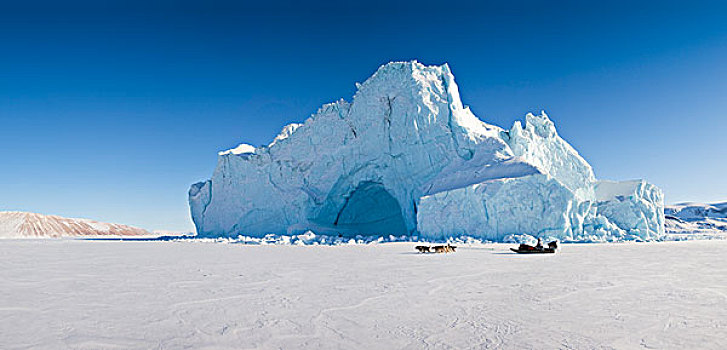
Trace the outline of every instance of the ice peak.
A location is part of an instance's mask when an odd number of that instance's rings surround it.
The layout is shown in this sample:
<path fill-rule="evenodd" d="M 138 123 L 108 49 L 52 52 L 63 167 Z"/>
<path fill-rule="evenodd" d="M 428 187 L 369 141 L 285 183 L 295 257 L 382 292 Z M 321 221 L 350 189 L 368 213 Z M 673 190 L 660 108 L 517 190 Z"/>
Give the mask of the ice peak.
<path fill-rule="evenodd" d="M 425 88 L 434 84 L 445 84 L 443 80 L 453 80 L 448 64 L 427 66 L 415 60 L 414 61 L 396 62 L 390 62 L 379 67 L 377 71 L 362 84 L 357 84 L 358 91 L 374 89 L 380 89 L 383 87 L 414 88 L 421 87 Z"/>
<path fill-rule="evenodd" d="M 473 115 L 469 109 L 462 104 L 458 88 L 450 68 L 446 63 L 441 65 L 425 65 L 417 61 L 408 61 L 404 62 L 391 62 L 381 66 L 375 73 L 362 84 L 357 84 L 358 89 L 353 99 L 354 105 L 370 107 L 378 105 L 388 121 L 398 118 L 411 118 L 413 113 L 426 119 L 427 125 L 444 124 L 455 134 L 461 133 L 466 129 L 478 135 L 490 132 L 493 128 L 483 122 Z M 382 114 L 367 113 L 367 117 L 376 117 Z"/>
<path fill-rule="evenodd" d="M 281 131 L 274 139 L 269 145 L 268 147 L 271 147 L 278 142 L 279 142 L 291 136 L 299 127 L 303 125 L 304 124 L 298 123 L 292 123 L 283 127 Z"/>
<path fill-rule="evenodd" d="M 541 111 L 540 115 L 535 115 L 529 112 L 526 116 L 526 127 L 533 131 L 540 136 L 545 138 L 549 138 L 557 135 L 557 133 L 554 124 L 545 112 L 546 111 Z"/>

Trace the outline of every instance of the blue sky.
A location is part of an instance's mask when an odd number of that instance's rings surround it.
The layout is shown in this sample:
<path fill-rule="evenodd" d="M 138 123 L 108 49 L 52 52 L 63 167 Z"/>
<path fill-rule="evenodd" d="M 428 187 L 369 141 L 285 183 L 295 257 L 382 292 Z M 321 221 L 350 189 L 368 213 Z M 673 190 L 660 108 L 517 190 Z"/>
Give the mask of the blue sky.
<path fill-rule="evenodd" d="M 193 230 L 185 195 L 190 184 L 209 178 L 216 163 L 216 152 L 241 143 L 266 144 L 289 122 L 303 121 L 322 104 L 354 95 L 354 82 L 361 82 L 387 61 L 416 59 L 426 64 L 450 63 L 464 101 L 482 120 L 508 128 L 528 112 L 546 110 L 560 132 L 593 166 L 599 179 L 645 178 L 663 188 L 667 201 L 727 201 L 727 141 L 727 7 L 717 2 L 608 3 L 595 6 L 576 2 L 523 1 L 519 2 L 467 5 L 448 2 L 410 4 L 379 2 L 352 5 L 319 2 L 302 6 L 294 2 L 238 3 L 150 2 L 26 3 L 0 6 L 0 210 L 20 210 L 125 223 L 152 229 Z"/>

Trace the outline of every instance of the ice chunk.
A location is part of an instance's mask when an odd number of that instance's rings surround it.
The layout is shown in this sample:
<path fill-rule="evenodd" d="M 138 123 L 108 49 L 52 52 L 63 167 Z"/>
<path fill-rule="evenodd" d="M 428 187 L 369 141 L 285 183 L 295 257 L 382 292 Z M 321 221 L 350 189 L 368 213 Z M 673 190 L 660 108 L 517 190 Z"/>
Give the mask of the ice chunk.
<path fill-rule="evenodd" d="M 600 181 L 596 183 L 595 190 L 597 201 L 597 214 L 606 217 L 629 235 L 637 236 L 643 239 L 655 239 L 664 235 L 664 205 L 663 192 L 656 186 L 641 180 L 619 182 L 607 181 Z"/>
<path fill-rule="evenodd" d="M 509 235 L 528 234 L 538 237 L 572 238 L 574 226 L 578 216 L 583 216 L 588 208 L 577 206 L 573 192 L 558 181 L 546 174 L 535 174 L 523 177 L 492 180 L 423 197 L 418 214 L 419 229 L 422 236 L 436 238 L 457 235 L 473 236 L 493 240 L 500 240 Z"/>
<path fill-rule="evenodd" d="M 540 115 L 527 114 L 525 128 L 521 126 L 520 122 L 516 122 L 508 133 L 504 135 L 513 153 L 542 170 L 545 173 L 549 174 L 583 199 L 592 196 L 591 185 L 595 180 L 595 176 L 591 167 L 578 153 L 578 152 L 557 134 L 553 123 L 543 111 Z"/>

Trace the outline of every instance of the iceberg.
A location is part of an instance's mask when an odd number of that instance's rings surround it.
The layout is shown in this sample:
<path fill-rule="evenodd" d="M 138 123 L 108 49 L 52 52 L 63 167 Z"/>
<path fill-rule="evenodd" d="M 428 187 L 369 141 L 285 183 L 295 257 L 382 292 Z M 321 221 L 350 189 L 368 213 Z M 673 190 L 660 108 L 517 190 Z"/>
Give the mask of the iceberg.
<path fill-rule="evenodd" d="M 268 146 L 255 147 L 245 144 L 218 153 L 218 163 L 210 180 L 194 184 L 189 191 L 190 211 L 199 236 L 208 237 L 264 236 L 269 234 L 299 235 L 309 231 L 319 234 L 352 237 L 359 235 L 417 235 L 424 238 L 467 236 L 498 241 L 513 235 L 533 235 L 568 240 L 656 239 L 664 235 L 664 213 L 663 194 L 657 187 L 644 181 L 614 182 L 598 181 L 590 165 L 557 132 L 553 123 L 545 113 L 526 115 L 524 123 L 516 122 L 509 130 L 481 121 L 461 102 L 458 89 L 448 65 L 430 66 L 412 61 L 389 63 L 380 67 L 371 77 L 361 84 L 350 103 L 342 100 L 325 105 L 303 123 L 287 125 Z"/>

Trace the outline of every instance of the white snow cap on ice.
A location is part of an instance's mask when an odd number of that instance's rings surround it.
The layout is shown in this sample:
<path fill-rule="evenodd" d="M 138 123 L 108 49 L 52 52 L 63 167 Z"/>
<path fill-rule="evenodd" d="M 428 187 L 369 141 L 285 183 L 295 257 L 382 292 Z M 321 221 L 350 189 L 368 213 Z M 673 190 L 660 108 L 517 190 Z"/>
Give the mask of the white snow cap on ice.
<path fill-rule="evenodd" d="M 616 186 L 618 195 L 596 180 L 592 168 L 556 131 L 554 124 L 544 112 L 538 115 L 527 114 L 524 125 L 517 121 L 509 131 L 482 121 L 461 103 L 458 88 L 447 64 L 431 67 L 412 61 L 390 63 L 382 66 L 358 88 L 351 103 L 341 100 L 323 106 L 302 124 L 290 124 L 267 146 L 257 148 L 247 145 L 220 154 L 217 167 L 210 180 L 194 184 L 189 192 L 191 213 L 199 235 L 210 237 L 263 236 L 267 234 L 301 234 L 309 230 L 319 233 L 348 236 L 363 235 L 418 235 L 426 237 L 470 236 L 498 240 L 510 235 L 526 234 L 567 239 L 607 240 L 612 239 L 654 239 L 664 234 L 663 197 L 659 189 L 643 181 Z"/>
<path fill-rule="evenodd" d="M 243 154 L 254 153 L 256 148 L 253 146 L 248 144 L 242 143 L 237 146 L 237 147 L 223 151 L 218 152 L 218 155 L 226 155 L 228 154 L 239 155 Z"/>

